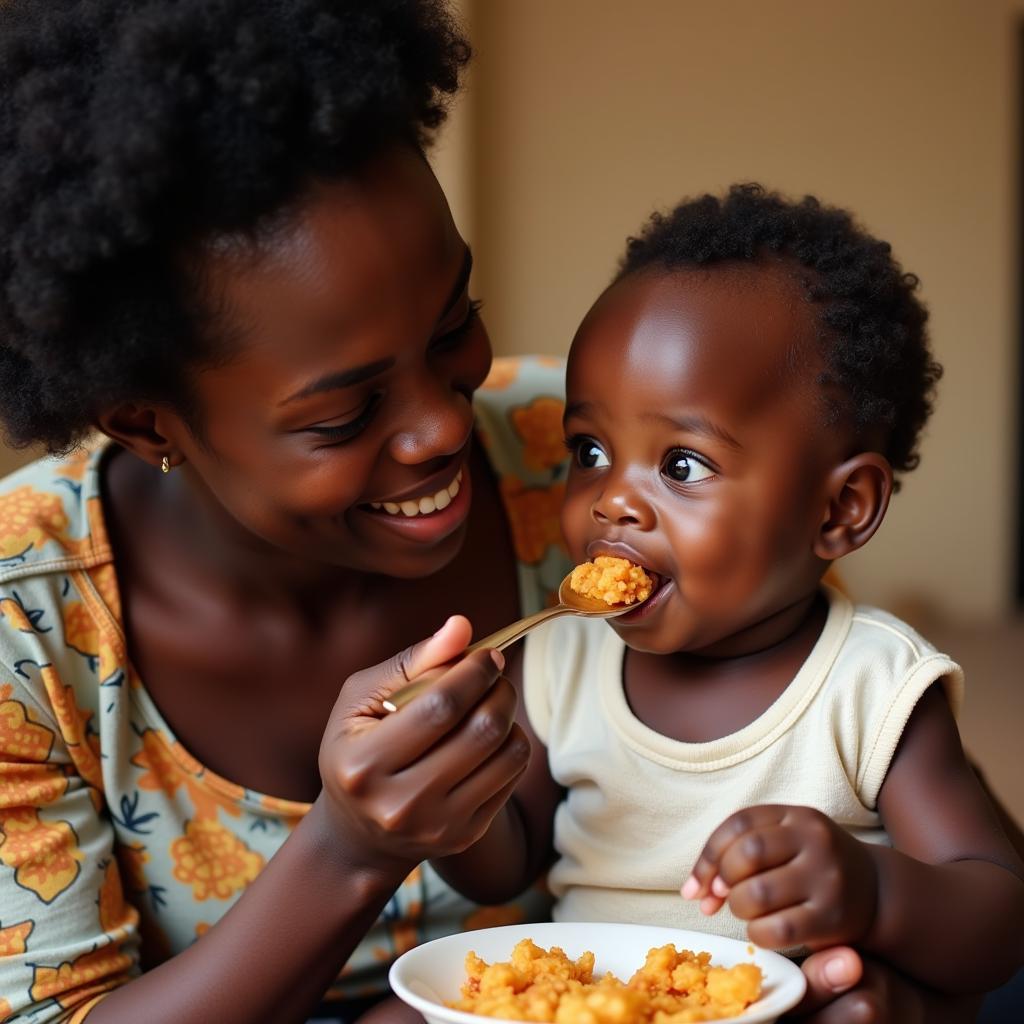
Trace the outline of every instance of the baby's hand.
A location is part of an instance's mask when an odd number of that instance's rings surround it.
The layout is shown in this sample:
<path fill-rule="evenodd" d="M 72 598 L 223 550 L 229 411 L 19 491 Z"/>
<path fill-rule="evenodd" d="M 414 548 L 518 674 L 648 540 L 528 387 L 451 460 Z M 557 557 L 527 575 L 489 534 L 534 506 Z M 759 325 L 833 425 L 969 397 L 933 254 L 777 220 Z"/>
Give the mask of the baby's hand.
<path fill-rule="evenodd" d="M 868 932 L 874 920 L 878 885 L 875 865 L 867 848 L 821 812 L 802 806 L 766 805 L 745 809 L 730 816 L 711 835 L 681 891 L 684 898 L 701 900 L 701 912 L 714 915 L 727 901 L 734 916 L 749 922 L 749 939 L 763 947 L 784 948 L 803 945 L 813 949 L 860 941 Z"/>

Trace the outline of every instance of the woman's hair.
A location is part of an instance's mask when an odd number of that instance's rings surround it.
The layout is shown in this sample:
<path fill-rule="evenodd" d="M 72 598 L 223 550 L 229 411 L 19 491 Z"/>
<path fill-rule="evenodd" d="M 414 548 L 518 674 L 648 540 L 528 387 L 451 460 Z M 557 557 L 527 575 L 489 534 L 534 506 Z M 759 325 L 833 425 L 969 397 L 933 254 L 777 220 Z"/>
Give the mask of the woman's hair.
<path fill-rule="evenodd" d="M 916 295 L 918 278 L 904 271 L 892 256 L 890 245 L 861 231 L 848 211 L 823 205 L 811 195 L 796 203 L 753 183 L 733 186 L 724 197 L 709 195 L 683 202 L 667 215 L 653 214 L 639 237 L 630 238 L 617 279 L 650 266 L 673 269 L 776 257 L 802 270 L 808 300 L 816 307 L 827 370 L 819 382 L 846 396 L 845 410 L 858 434 L 881 432 L 885 439 L 883 453 L 897 473 L 911 470 L 919 464 L 917 446 L 921 430 L 931 413 L 936 384 L 943 370 L 931 356 L 926 327 L 927 311 Z"/>
<path fill-rule="evenodd" d="M 2 0 L 0 14 L 0 415 L 12 444 L 44 443 L 53 452 L 73 446 L 90 428 L 100 411 L 126 399 L 169 403 L 190 417 L 189 369 L 205 357 L 195 282 L 189 282 L 182 255 L 190 244 L 221 233 L 248 232 L 298 198 L 312 179 L 343 177 L 390 143 L 424 146 L 441 123 L 470 51 L 442 0 Z"/>

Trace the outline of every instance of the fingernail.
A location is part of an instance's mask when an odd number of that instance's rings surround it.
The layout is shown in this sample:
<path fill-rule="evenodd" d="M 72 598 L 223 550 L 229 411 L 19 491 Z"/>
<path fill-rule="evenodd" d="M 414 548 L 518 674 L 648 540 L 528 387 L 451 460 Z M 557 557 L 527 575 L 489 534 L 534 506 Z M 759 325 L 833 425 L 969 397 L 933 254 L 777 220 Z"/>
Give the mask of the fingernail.
<path fill-rule="evenodd" d="M 730 891 L 729 887 L 720 876 L 716 876 L 713 880 L 711 887 L 712 892 L 717 896 L 721 898 L 727 897 Z"/>
<path fill-rule="evenodd" d="M 705 897 L 701 900 L 700 907 L 700 912 L 706 916 L 710 916 L 716 913 L 719 908 L 718 900 L 713 897 Z"/>
<path fill-rule="evenodd" d="M 501 651 L 492 648 L 489 653 L 493 662 L 499 671 L 503 671 L 505 664 L 505 659 Z"/>
<path fill-rule="evenodd" d="M 827 983 L 835 990 L 846 989 L 856 981 L 856 971 L 854 965 L 850 963 L 843 957 L 835 957 L 825 961 L 821 970 Z"/>
<path fill-rule="evenodd" d="M 700 887 L 700 883 L 694 875 L 690 875 L 681 888 L 681 894 L 684 899 L 692 899 L 698 894 Z"/>

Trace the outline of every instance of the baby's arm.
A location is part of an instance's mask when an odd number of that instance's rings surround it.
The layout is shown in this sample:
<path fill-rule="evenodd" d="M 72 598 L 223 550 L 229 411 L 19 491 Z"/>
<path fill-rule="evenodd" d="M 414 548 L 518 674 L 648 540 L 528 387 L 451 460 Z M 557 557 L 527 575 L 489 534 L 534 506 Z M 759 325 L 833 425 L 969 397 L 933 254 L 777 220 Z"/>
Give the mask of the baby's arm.
<path fill-rule="evenodd" d="M 531 755 L 528 767 L 519 778 L 507 802 L 494 818 L 487 832 L 473 845 L 461 853 L 433 861 L 434 868 L 451 886 L 468 898 L 481 904 L 496 904 L 512 899 L 534 882 L 553 860 L 553 824 L 555 811 L 563 796 L 563 791 L 551 777 L 545 747 L 530 725 L 522 697 L 523 647 L 521 643 L 506 651 L 505 674 L 520 695 L 516 719 L 531 743 Z"/>
<path fill-rule="evenodd" d="M 752 940 L 769 947 L 805 945 L 813 949 L 840 943 L 857 944 L 925 983 L 947 992 L 983 991 L 1000 985 L 1024 963 L 1024 867 L 998 824 L 993 811 L 963 753 L 952 715 L 940 689 L 933 686 L 920 700 L 907 725 L 878 798 L 878 808 L 895 848 L 861 843 L 817 811 L 808 808 L 780 806 L 750 808 L 730 817 L 712 834 L 684 888 L 683 896 L 702 899 L 702 909 L 713 914 L 726 900 L 735 915 L 748 921 Z"/>

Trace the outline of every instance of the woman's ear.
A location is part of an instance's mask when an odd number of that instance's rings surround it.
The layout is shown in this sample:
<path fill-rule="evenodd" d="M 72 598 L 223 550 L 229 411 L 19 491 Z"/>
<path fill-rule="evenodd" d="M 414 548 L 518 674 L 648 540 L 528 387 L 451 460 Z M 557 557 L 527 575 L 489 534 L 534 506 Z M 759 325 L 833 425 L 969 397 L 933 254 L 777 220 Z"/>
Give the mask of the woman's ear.
<path fill-rule="evenodd" d="M 99 416 L 95 425 L 103 433 L 143 460 L 159 468 L 166 457 L 170 466 L 178 465 L 182 460 L 181 449 L 175 440 L 186 429 L 179 416 L 162 407 L 143 403 L 128 402 L 115 407 Z"/>
<path fill-rule="evenodd" d="M 877 452 L 866 452 L 857 455 L 836 467 L 828 477 L 828 503 L 814 547 L 815 554 L 823 560 L 832 561 L 859 549 L 873 536 L 883 520 L 893 490 L 893 471 L 886 458 Z"/>

